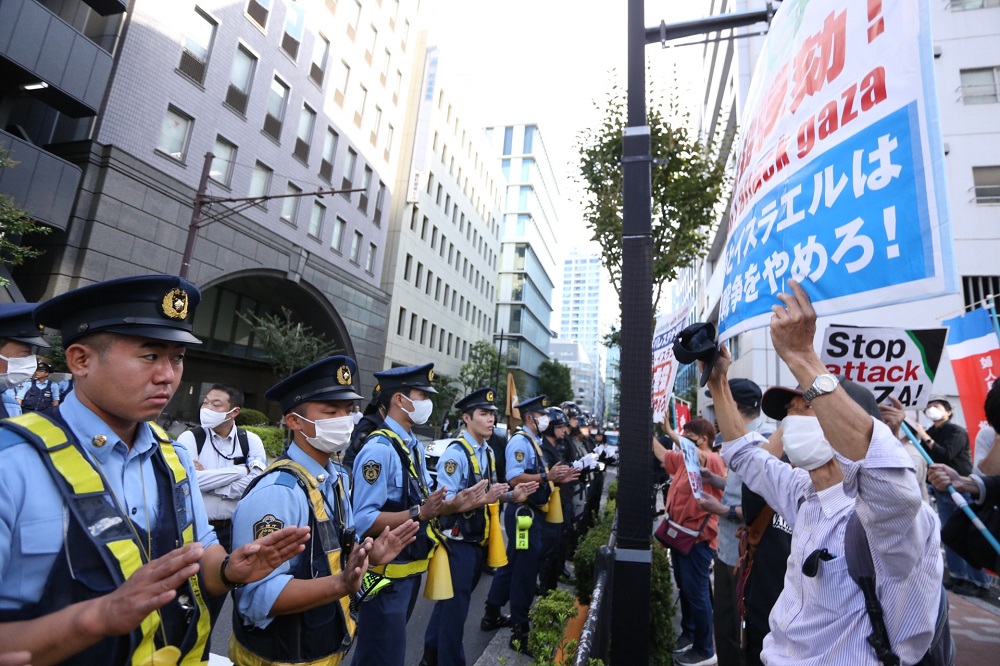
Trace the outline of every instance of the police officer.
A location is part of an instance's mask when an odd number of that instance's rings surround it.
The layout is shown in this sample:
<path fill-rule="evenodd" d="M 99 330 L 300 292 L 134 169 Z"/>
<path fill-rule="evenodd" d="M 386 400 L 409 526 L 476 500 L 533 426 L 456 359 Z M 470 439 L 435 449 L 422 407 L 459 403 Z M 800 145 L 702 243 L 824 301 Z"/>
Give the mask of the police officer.
<path fill-rule="evenodd" d="M 509 441 L 506 448 L 506 472 L 508 484 L 515 488 L 520 484 L 531 481 L 539 483 L 539 487 L 524 504 L 508 503 L 505 512 L 505 527 L 508 539 L 507 551 L 508 565 L 496 572 L 487 598 L 485 614 L 481 621 L 481 630 L 488 631 L 510 625 L 512 629 L 511 648 L 520 652 L 527 652 L 528 612 L 536 591 L 536 582 L 542 545 L 541 530 L 552 489 L 551 483 L 560 483 L 578 478 L 579 472 L 560 463 L 550 467 L 546 466 L 540 447 L 540 434 L 549 426 L 549 418 L 546 413 L 546 395 L 540 395 L 515 404 L 525 422 Z M 509 618 L 502 616 L 500 610 L 509 600 L 511 613 Z M 528 540 L 525 548 L 518 548 L 518 541 L 523 547 L 525 535 Z M 531 523 L 526 529 L 522 523 Z"/>
<path fill-rule="evenodd" d="M 355 459 L 371 433 L 383 427 L 385 415 L 385 408 L 380 403 L 378 399 L 380 388 L 378 384 L 373 389 L 371 401 L 362 412 L 361 416 L 355 423 L 350 442 L 344 454 L 342 464 L 352 474 Z"/>
<path fill-rule="evenodd" d="M 60 394 L 59 385 L 49 379 L 53 367 L 46 361 L 39 358 L 36 371 L 31 379 L 18 387 L 15 393 L 15 398 L 20 406 L 22 413 L 34 411 L 45 411 L 58 405 L 60 401 Z"/>
<path fill-rule="evenodd" d="M 267 578 L 236 590 L 230 657 L 242 666 L 284 663 L 338 664 L 355 636 L 355 621 L 350 612 L 350 596 L 358 591 L 368 562 L 381 563 L 391 561 L 407 543 L 413 541 L 418 525 L 407 520 L 391 531 L 386 527 L 376 539 L 366 538 L 356 546 L 349 492 L 350 478 L 345 469 L 331 460 L 347 446 L 354 423 L 350 410 L 357 395 L 352 383 L 358 369 L 354 360 L 346 356 L 332 356 L 300 370 L 269 389 L 264 395 L 280 404 L 293 439 L 285 453 L 252 483 L 237 507 L 233 521 L 234 544 L 243 544 L 289 525 L 310 525 L 311 535 L 304 552 L 278 567 Z"/>
<path fill-rule="evenodd" d="M 562 501 L 564 522 L 558 523 L 542 521 L 542 548 L 539 567 L 539 592 L 546 592 L 556 588 L 563 569 L 562 546 L 562 536 L 567 527 L 566 522 L 571 520 L 571 514 L 566 513 L 566 502 Z M 570 431 L 569 421 L 565 412 L 560 408 L 553 407 L 548 409 L 547 414 L 549 421 L 548 427 L 544 430 L 540 447 L 546 464 L 549 468 L 562 461 L 559 449 Z M 564 492 L 561 488 L 560 495 Z"/>
<path fill-rule="evenodd" d="M 18 405 L 13 395 L 15 388 L 32 377 L 37 368 L 37 361 L 33 353 L 33 347 L 41 347 L 48 348 L 48 344 L 39 335 L 39 328 L 34 321 L 33 314 L 36 304 L 32 303 L 0 303 L 0 390 L 6 394 L 10 390 L 10 403 L 5 400 L 0 405 L 0 418 L 16 415 L 20 413 Z M 8 403 L 14 405 L 13 412 L 7 408 Z"/>
<path fill-rule="evenodd" d="M 442 487 L 431 493 L 423 446 L 412 433 L 413 426 L 427 423 L 433 409 L 433 364 L 393 368 L 374 374 L 380 387 L 378 399 L 386 414 L 383 427 L 371 433 L 355 459 L 353 469 L 353 495 L 357 533 L 366 536 L 378 535 L 386 526 L 393 528 L 410 519 L 421 522 L 415 542 L 407 546 L 392 563 L 372 569 L 392 580 L 392 584 L 360 605 L 359 628 L 354 664 L 400 666 L 405 659 L 406 626 L 416 601 L 422 573 L 427 570 L 434 543 L 440 536 L 433 523 L 445 504 L 446 489 Z"/>
<path fill-rule="evenodd" d="M 195 471 L 188 451 L 147 420 L 157 417 L 180 384 L 186 346 L 199 343 L 191 333 L 190 314 L 201 297 L 195 285 L 175 276 L 153 275 L 112 280 L 68 292 L 36 307 L 36 321 L 62 330 L 68 368 L 76 379 L 76 388 L 52 417 L 34 412 L 0 422 L 0 581 L 0 644 L 6 650 L 28 650 L 38 661 L 80 664 L 128 664 L 157 657 L 157 663 L 202 662 L 211 628 L 203 596 L 223 594 L 235 585 L 264 578 L 278 563 L 300 551 L 308 529 L 287 528 L 226 555 L 207 520 L 200 494 L 191 486 Z"/>
<path fill-rule="evenodd" d="M 492 434 L 497 412 L 492 387 L 486 387 L 473 392 L 456 403 L 465 428 L 461 438 L 452 442 L 437 463 L 437 484 L 447 489 L 447 502 L 440 521 L 443 532 L 449 543 L 449 561 L 454 597 L 435 604 L 424 638 L 425 648 L 421 666 L 464 666 L 466 662 L 463 646 L 464 625 L 472 592 L 478 584 L 485 561 L 489 526 L 487 506 L 504 498 L 508 501 L 523 502 L 537 487 L 537 483 L 522 483 L 511 493 L 507 484 L 497 481 L 494 457 L 487 441 Z M 465 508 L 454 505 L 455 499 L 464 489 L 476 489 L 476 499 Z"/>

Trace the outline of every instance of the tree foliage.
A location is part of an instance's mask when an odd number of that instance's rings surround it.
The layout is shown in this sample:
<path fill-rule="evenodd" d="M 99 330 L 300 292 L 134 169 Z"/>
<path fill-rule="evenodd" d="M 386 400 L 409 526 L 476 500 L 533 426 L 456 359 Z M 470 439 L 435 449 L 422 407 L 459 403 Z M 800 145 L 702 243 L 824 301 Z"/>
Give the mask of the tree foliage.
<path fill-rule="evenodd" d="M 495 391 L 495 403 L 502 413 L 506 404 L 507 377 L 509 370 L 508 366 L 500 361 L 498 351 L 492 343 L 486 340 L 479 340 L 470 347 L 468 360 L 461 368 L 459 374 L 459 381 L 465 394 L 486 386 L 492 386 Z"/>
<path fill-rule="evenodd" d="M 547 359 L 539 365 L 538 370 L 539 393 L 547 395 L 549 404 L 556 405 L 565 401 L 572 401 L 574 397 L 572 385 L 570 368 L 556 360 Z"/>
<path fill-rule="evenodd" d="M 459 387 L 455 385 L 455 379 L 442 373 L 435 373 L 432 385 L 438 393 L 431 396 L 434 407 L 428 424 L 436 424 L 443 423 L 444 418 L 452 409 L 454 404 L 459 396 Z"/>
<path fill-rule="evenodd" d="M 652 218 L 654 305 L 655 311 L 666 283 L 677 278 L 678 269 L 690 266 L 709 250 L 709 233 L 718 216 L 726 189 L 727 180 L 724 167 L 684 124 L 684 117 L 671 122 L 660 104 L 652 104 L 646 114 L 651 133 L 652 155 Z M 602 261 L 609 273 L 620 303 L 622 260 L 623 174 L 622 164 L 623 135 L 626 125 L 626 100 L 622 93 L 613 93 L 608 99 L 601 124 L 583 131 L 578 137 L 580 178 L 584 191 L 584 217 L 593 239 L 602 247 Z M 677 115 L 673 107 L 667 110 L 672 118 Z"/>
<path fill-rule="evenodd" d="M 263 350 L 277 378 L 286 377 L 300 369 L 340 351 L 324 338 L 313 332 L 310 327 L 293 320 L 291 311 L 283 307 L 280 314 L 272 313 L 263 316 L 252 313 L 236 313 L 240 318 L 254 328 L 255 343 Z"/>
<path fill-rule="evenodd" d="M 42 251 L 25 243 L 24 236 L 31 234 L 49 234 L 52 228 L 35 223 L 27 211 L 17 205 L 9 195 L 0 194 L 0 264 L 8 266 L 19 266 L 26 260 L 42 255 Z M 0 148 L 0 173 L 3 169 L 15 167 L 17 162 L 9 158 L 10 151 Z M 0 276 L 0 286 L 6 286 L 9 281 Z"/>

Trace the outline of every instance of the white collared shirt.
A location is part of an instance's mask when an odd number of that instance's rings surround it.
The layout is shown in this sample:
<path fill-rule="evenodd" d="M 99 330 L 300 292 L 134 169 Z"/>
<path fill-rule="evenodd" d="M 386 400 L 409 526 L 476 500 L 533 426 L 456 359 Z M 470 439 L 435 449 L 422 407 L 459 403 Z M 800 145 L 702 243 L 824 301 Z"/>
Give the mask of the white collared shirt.
<path fill-rule="evenodd" d="M 237 438 L 237 428 L 234 423 L 227 435 L 221 436 L 211 429 L 206 429 L 207 437 L 201 452 L 198 452 L 193 431 L 186 431 L 177 437 L 177 441 L 186 445 L 192 456 L 204 468 L 197 472 L 199 487 L 203 495 L 206 511 L 210 520 L 224 520 L 231 519 L 237 503 L 252 480 L 263 472 L 267 464 L 265 451 L 260 437 L 247 430 L 248 452 L 246 464 L 234 464 L 232 458 L 243 457 Z"/>

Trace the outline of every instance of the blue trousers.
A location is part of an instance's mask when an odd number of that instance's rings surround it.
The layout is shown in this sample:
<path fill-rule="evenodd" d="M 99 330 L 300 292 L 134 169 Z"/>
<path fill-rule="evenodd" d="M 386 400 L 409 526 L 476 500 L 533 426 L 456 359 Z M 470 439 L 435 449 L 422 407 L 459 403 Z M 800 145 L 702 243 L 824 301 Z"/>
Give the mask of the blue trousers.
<path fill-rule="evenodd" d="M 501 607 L 510 602 L 511 623 L 515 625 L 527 625 L 529 621 L 528 614 L 534 596 L 542 546 L 542 522 L 545 516 L 542 512 L 530 509 L 521 508 L 522 515 L 527 511 L 531 512 L 533 522 L 529 532 L 529 548 L 525 550 L 516 550 L 516 509 L 525 506 L 512 503 L 507 504 L 504 519 L 508 541 L 507 548 L 508 565 L 496 571 L 487 599 L 488 603 Z"/>
<path fill-rule="evenodd" d="M 945 558 L 948 570 L 952 578 L 958 580 L 965 580 L 981 587 L 988 587 L 989 583 L 988 576 L 983 570 L 975 568 L 949 547 L 945 546 Z M 934 494 L 940 521 L 943 527 L 954 513 L 960 510 L 951 498 L 950 492 L 934 490 Z"/>
<path fill-rule="evenodd" d="M 710 566 L 715 553 L 706 542 L 698 542 L 687 556 L 673 547 L 670 551 L 676 580 L 678 587 L 682 616 L 681 620 L 682 636 L 691 638 L 695 648 L 708 654 L 714 654 L 713 631 L 713 611 L 710 590 Z"/>
<path fill-rule="evenodd" d="M 406 649 L 406 625 L 416 602 L 422 576 L 414 575 L 401 579 L 394 579 L 389 588 L 380 592 L 373 598 L 361 604 L 357 623 L 358 629 L 355 642 L 355 653 L 353 663 L 369 666 L 404 666 Z"/>
<path fill-rule="evenodd" d="M 454 594 L 453 598 L 436 602 L 433 609 L 425 634 L 424 641 L 425 646 L 437 651 L 438 659 L 437 666 L 466 666 L 466 660 L 463 645 L 464 627 L 469 609 L 471 594 L 479 582 L 485 559 L 485 548 L 479 544 L 454 541 L 449 541 L 450 548 L 448 555 Z"/>

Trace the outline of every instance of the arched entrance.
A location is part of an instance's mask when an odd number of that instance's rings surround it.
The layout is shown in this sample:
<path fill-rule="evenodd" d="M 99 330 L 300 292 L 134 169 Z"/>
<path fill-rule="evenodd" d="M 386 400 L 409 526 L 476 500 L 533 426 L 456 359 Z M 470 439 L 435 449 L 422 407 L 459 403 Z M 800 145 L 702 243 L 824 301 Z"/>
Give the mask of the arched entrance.
<path fill-rule="evenodd" d="M 202 345 L 189 347 L 184 372 L 184 381 L 166 411 L 170 415 L 188 421 L 197 421 L 201 396 L 212 383 L 227 383 L 239 387 L 246 395 L 245 406 L 265 412 L 273 422 L 280 418 L 279 408 L 265 399 L 264 392 L 278 380 L 259 344 L 253 325 L 240 316 L 278 314 L 284 308 L 290 312 L 292 320 L 310 328 L 312 332 L 325 338 L 332 347 L 354 356 L 353 346 L 342 320 L 327 298 L 307 284 L 288 281 L 283 272 L 251 270 L 226 275 L 202 287 L 202 300 L 195 312 L 193 333 L 203 341 Z"/>

